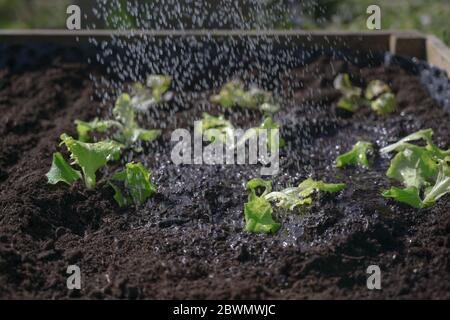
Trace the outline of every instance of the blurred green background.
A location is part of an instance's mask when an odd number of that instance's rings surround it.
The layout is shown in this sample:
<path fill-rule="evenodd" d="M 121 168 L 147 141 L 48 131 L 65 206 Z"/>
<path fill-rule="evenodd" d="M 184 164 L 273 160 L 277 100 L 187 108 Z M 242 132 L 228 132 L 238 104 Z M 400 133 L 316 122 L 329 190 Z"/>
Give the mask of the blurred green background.
<path fill-rule="evenodd" d="M 258 21 L 260 26 L 270 28 L 291 28 L 337 30 L 366 31 L 366 8 L 371 4 L 376 4 L 380 6 L 382 11 L 382 29 L 416 29 L 423 32 L 435 34 L 450 45 L 450 31 L 449 27 L 450 15 L 450 0 L 307 0 L 303 1 L 285 0 L 258 0 L 263 2 L 268 9 L 265 14 L 260 15 L 265 22 Z M 82 5 L 83 13 L 91 13 L 96 0 L 0 0 L 0 28 L 64 28 L 66 16 L 65 12 L 68 4 L 75 3 Z M 123 18 L 127 16 L 126 4 L 120 10 L 113 13 Z M 240 0 L 238 5 L 252 7 L 251 1 L 244 1 Z M 281 2 L 289 10 L 277 10 L 277 6 Z M 113 27 L 106 25 L 96 23 L 97 27 Z M 125 4 L 126 0 L 116 0 L 120 3 Z M 142 2 L 150 2 L 153 0 L 138 0 Z M 210 0 L 210 4 L 219 0 Z M 125 18 L 129 22 L 133 19 Z M 135 0 L 127 0 L 134 3 Z"/>

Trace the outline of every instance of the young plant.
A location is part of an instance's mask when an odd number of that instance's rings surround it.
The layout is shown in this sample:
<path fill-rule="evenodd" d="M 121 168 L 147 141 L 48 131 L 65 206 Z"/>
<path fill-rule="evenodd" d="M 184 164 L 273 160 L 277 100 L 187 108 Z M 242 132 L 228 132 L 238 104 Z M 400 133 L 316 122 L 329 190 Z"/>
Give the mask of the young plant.
<path fill-rule="evenodd" d="M 127 164 L 125 170 L 117 173 L 112 177 L 109 183 L 115 192 L 114 198 L 120 207 L 129 206 L 133 204 L 138 205 L 142 204 L 151 196 L 156 192 L 156 186 L 151 181 L 151 172 L 144 167 L 141 163 L 136 163 L 132 162 Z M 120 183 L 120 186 L 116 185 Z"/>
<path fill-rule="evenodd" d="M 431 129 L 423 129 L 409 135 L 403 138 L 397 142 L 393 144 L 389 145 L 385 147 L 380 150 L 380 153 L 385 154 L 386 154 L 393 151 L 401 151 L 410 146 L 412 145 L 408 142 L 411 142 L 419 140 L 423 140 L 427 143 L 427 147 L 429 145 L 433 145 L 432 140 L 433 134 L 433 130 Z"/>
<path fill-rule="evenodd" d="M 201 121 L 202 128 L 197 128 L 197 130 L 204 133 L 208 141 L 213 142 L 217 141 L 226 142 L 226 137 L 228 136 L 233 137 L 233 132 L 234 128 L 230 121 L 226 120 L 223 115 L 213 116 L 207 113 L 203 113 L 203 117 Z M 213 134 L 209 129 L 214 129 L 219 131 L 219 137 L 218 139 L 217 134 Z"/>
<path fill-rule="evenodd" d="M 247 91 L 244 89 L 244 85 L 238 80 L 234 80 L 225 84 L 217 95 L 213 95 L 210 99 L 212 103 L 218 104 L 225 108 L 238 107 L 253 109 L 258 109 L 267 113 L 274 113 L 279 110 L 279 106 L 273 99 L 271 93 L 262 90 L 258 88 L 254 87 Z"/>
<path fill-rule="evenodd" d="M 131 101 L 131 97 L 127 93 L 120 95 L 117 100 L 115 106 L 113 110 L 113 114 L 118 122 L 122 125 L 118 132 L 114 135 L 114 139 L 118 141 L 128 147 L 135 143 L 139 140 L 143 141 L 150 142 L 158 138 L 161 133 L 161 130 L 151 130 L 143 129 L 139 127 L 136 120 L 136 116 L 133 105 Z"/>
<path fill-rule="evenodd" d="M 374 111 L 379 115 L 386 115 L 395 111 L 397 103 L 395 96 L 391 91 L 388 85 L 379 80 L 370 81 L 365 91 L 364 97 L 361 96 L 362 92 L 362 89 L 358 87 L 354 87 L 351 82 L 350 78 L 348 74 L 339 74 L 334 81 L 334 87 L 341 92 L 343 96 L 340 99 L 337 104 L 337 107 L 348 111 L 354 113 L 363 105 L 370 105 L 373 111 Z"/>
<path fill-rule="evenodd" d="M 80 167 L 83 173 L 82 177 L 86 185 L 87 189 L 94 189 L 96 185 L 96 172 L 105 165 L 109 161 L 115 161 L 119 159 L 122 146 L 114 141 L 103 141 L 95 143 L 86 143 L 75 139 L 65 134 L 61 135 L 62 144 L 64 144 L 70 153 L 70 157 L 72 161 L 72 165 L 76 165 Z M 51 169 L 47 174 L 48 182 L 54 184 L 60 182 L 64 182 L 68 184 L 72 184 L 81 177 L 80 172 L 70 167 L 59 152 L 53 155 L 53 161 Z"/>
<path fill-rule="evenodd" d="M 172 79 L 170 76 L 164 75 L 150 75 L 147 79 L 147 87 L 149 87 L 150 88 L 152 92 L 152 96 L 158 104 L 163 99 L 163 95 L 168 91 L 172 83 Z"/>
<path fill-rule="evenodd" d="M 96 117 L 93 121 L 87 122 L 79 120 L 75 120 L 76 127 L 78 135 L 78 140 L 85 142 L 90 142 L 90 133 L 93 132 L 105 133 L 109 128 L 115 127 L 121 129 L 122 125 L 118 122 L 113 120 L 100 120 Z"/>
<path fill-rule="evenodd" d="M 295 207 L 305 205 L 309 205 L 313 202 L 312 195 L 319 192 L 336 193 L 341 191 L 347 187 L 344 183 L 334 184 L 325 183 L 322 181 L 318 181 L 308 178 L 301 183 L 295 188 L 287 188 L 281 191 L 275 192 L 271 192 L 265 195 L 264 198 L 270 201 L 278 202 L 275 205 L 284 209 L 292 211 Z"/>
<path fill-rule="evenodd" d="M 114 119 L 110 120 L 100 120 L 96 118 L 92 121 L 88 122 L 77 120 L 75 122 L 78 134 L 78 139 L 83 142 L 90 142 L 90 132 L 105 133 L 108 129 L 115 128 L 115 133 L 112 138 L 121 143 L 127 147 L 129 147 L 138 141 L 150 142 L 158 138 L 161 134 L 161 130 L 151 130 L 140 128 L 137 123 L 135 110 L 144 109 L 149 105 L 161 101 L 161 96 L 170 86 L 171 78 L 167 76 L 154 75 L 149 77 L 146 85 L 153 90 L 150 96 L 149 91 L 144 85 L 138 83 L 134 85 L 132 95 L 125 93 L 121 94 L 117 99 L 113 111 Z"/>
<path fill-rule="evenodd" d="M 450 171 L 447 164 L 450 154 L 450 150 L 442 150 L 435 145 L 432 141 L 433 132 L 431 129 L 421 130 L 408 136 L 393 144 L 381 149 L 381 153 L 385 153 L 396 151 L 397 153 L 393 159 L 387 172 L 387 176 L 405 185 L 404 189 L 393 187 L 389 190 L 383 192 L 383 196 L 397 200 L 399 202 L 405 203 L 416 208 L 423 208 L 431 206 L 440 198 L 450 191 L 449 187 L 450 183 Z M 425 140 L 426 146 L 418 146 L 410 143 L 418 140 Z"/>
<path fill-rule="evenodd" d="M 372 110 L 376 112 L 378 115 L 383 116 L 387 115 L 395 111 L 397 106 L 397 102 L 395 96 L 391 91 L 388 85 L 382 81 L 378 80 L 372 80 L 368 85 L 365 91 L 365 97 L 370 104 Z"/>
<path fill-rule="evenodd" d="M 337 107 L 348 111 L 353 113 L 357 111 L 364 101 L 361 97 L 362 90 L 358 87 L 353 86 L 351 82 L 349 74 L 343 73 L 345 74 L 340 74 L 335 78 L 334 83 L 334 87 L 342 93 L 342 96 L 338 102 Z"/>
<path fill-rule="evenodd" d="M 275 233 L 281 228 L 281 224 L 274 221 L 272 214 L 274 213 L 271 205 L 263 196 L 267 193 L 271 191 L 272 185 L 271 181 L 265 181 L 261 179 L 252 179 L 247 184 L 248 198 L 248 202 L 244 204 L 244 215 L 246 224 L 245 227 L 246 231 L 256 233 Z M 258 196 L 257 197 L 256 190 L 264 188 L 262 196 Z"/>
<path fill-rule="evenodd" d="M 337 157 L 336 162 L 336 167 L 341 168 L 350 165 L 358 165 L 367 168 L 369 167 L 369 162 L 366 154 L 373 152 L 373 147 L 372 143 L 363 141 L 358 141 L 353 147 L 350 151 Z"/>
<path fill-rule="evenodd" d="M 343 190 L 346 186 L 345 184 L 328 184 L 321 181 L 316 181 L 312 179 L 307 179 L 301 183 L 295 188 L 287 188 L 281 191 L 272 191 L 272 182 L 259 179 L 253 179 L 247 182 L 247 189 L 249 196 L 249 201 L 244 206 L 244 213 L 246 224 L 246 230 L 252 232 L 259 232 L 274 233 L 280 228 L 280 224 L 274 221 L 272 215 L 273 211 L 270 203 L 275 202 L 278 207 L 292 211 L 298 206 L 309 205 L 313 202 L 312 196 L 319 191 L 333 193 Z"/>
<path fill-rule="evenodd" d="M 370 101 L 375 99 L 382 95 L 383 94 L 392 92 L 391 91 L 391 90 L 387 84 L 382 81 L 378 80 L 374 80 L 370 82 L 369 83 L 365 91 L 365 98 Z"/>
<path fill-rule="evenodd" d="M 434 184 L 431 186 L 425 189 L 423 201 L 421 198 L 419 189 L 414 186 L 408 187 L 403 189 L 394 187 L 382 193 L 384 197 L 391 198 L 399 202 L 407 204 L 415 208 L 421 209 L 433 206 L 440 198 L 447 194 L 450 194 L 450 168 L 445 161 L 440 161 L 438 168 L 438 174 Z"/>
<path fill-rule="evenodd" d="M 425 148 L 413 145 L 411 145 L 403 150 L 398 152 L 392 160 L 389 168 L 386 174 L 389 178 L 393 179 L 401 183 L 407 187 L 414 187 L 420 190 L 423 187 L 427 187 L 435 182 L 438 171 L 438 163 L 431 153 Z"/>
<path fill-rule="evenodd" d="M 147 79 L 146 86 L 141 83 L 135 83 L 132 87 L 132 104 L 136 109 L 141 110 L 148 110 L 148 108 L 159 103 L 164 100 L 169 100 L 170 96 L 164 94 L 169 90 L 172 80 L 171 76 L 161 75 L 150 75 Z"/>
<path fill-rule="evenodd" d="M 384 93 L 376 99 L 372 101 L 371 102 L 371 109 L 377 113 L 379 115 L 384 116 L 389 114 L 395 112 L 395 111 L 397 107 L 397 102 L 394 94 L 390 93 Z"/>

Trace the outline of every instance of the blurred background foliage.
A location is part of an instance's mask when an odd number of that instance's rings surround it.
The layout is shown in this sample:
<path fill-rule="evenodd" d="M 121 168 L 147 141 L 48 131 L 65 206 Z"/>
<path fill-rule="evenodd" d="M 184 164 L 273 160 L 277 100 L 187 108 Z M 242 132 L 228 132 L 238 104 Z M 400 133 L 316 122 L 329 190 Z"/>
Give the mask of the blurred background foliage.
<path fill-rule="evenodd" d="M 266 28 L 289 29 L 294 28 L 307 29 L 367 31 L 366 26 L 366 8 L 372 4 L 380 5 L 382 12 L 382 30 L 395 29 L 413 29 L 434 34 L 450 45 L 450 0 L 306 0 L 302 1 L 290 0 L 258 0 L 258 8 L 265 8 L 260 12 L 250 14 L 251 23 L 241 25 L 244 29 L 256 27 Z M 0 28 L 65 28 L 65 22 L 67 5 L 73 3 L 79 4 L 88 18 L 92 16 L 92 8 L 99 3 L 115 3 L 116 5 L 109 15 L 100 19 L 93 18 L 86 24 L 91 25 L 95 24 L 97 28 L 118 28 L 117 21 L 121 21 L 126 27 L 134 28 L 142 26 L 137 22 L 138 18 L 130 12 L 128 3 L 150 3 L 162 6 L 162 12 L 172 5 L 196 7 L 200 11 L 199 15 L 212 15 L 208 10 L 218 10 L 213 5 L 220 5 L 220 0 L 199 1 L 195 0 L 98 0 L 0 0 Z M 226 0 L 230 3 L 235 2 L 235 6 L 240 6 L 244 21 L 247 18 L 245 14 L 252 11 L 255 4 L 255 0 Z M 236 28 L 236 23 L 228 25 L 224 24 L 219 26 L 207 24 L 202 27 L 231 27 Z M 184 23 L 183 27 L 198 27 L 198 25 L 191 25 Z M 179 22 L 173 22 L 173 28 L 179 28 Z M 204 7 L 197 4 L 203 2 Z M 188 19 L 192 19 L 192 15 L 188 15 Z M 155 25 L 149 24 L 150 29 Z"/>

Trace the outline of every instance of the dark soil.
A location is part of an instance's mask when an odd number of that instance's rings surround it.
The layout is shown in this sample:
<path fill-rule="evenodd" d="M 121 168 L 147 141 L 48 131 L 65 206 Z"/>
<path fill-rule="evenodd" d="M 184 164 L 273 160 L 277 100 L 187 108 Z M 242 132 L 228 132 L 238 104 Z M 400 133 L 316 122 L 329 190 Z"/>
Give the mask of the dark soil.
<path fill-rule="evenodd" d="M 246 200 L 245 181 L 259 175 L 260 166 L 174 166 L 170 159 L 170 132 L 177 127 L 190 128 L 203 111 L 224 112 L 207 104 L 207 95 L 179 94 L 173 102 L 141 120 L 144 127 L 164 127 L 162 139 L 145 147 L 145 152 L 136 158 L 152 169 L 158 193 L 145 204 L 137 208 L 122 210 L 114 202 L 110 188 L 101 179 L 97 191 L 88 192 L 82 186 L 48 185 L 44 176 L 50 167 L 52 153 L 56 151 L 60 133 L 75 134 L 74 119 L 88 120 L 105 111 L 99 111 L 88 69 L 82 65 L 60 64 L 19 75 L 0 70 L 0 298 L 84 298 L 214 299 L 391 298 L 450 298 L 450 196 L 443 197 L 432 209 L 416 210 L 382 198 L 381 191 L 391 185 L 385 174 L 390 160 L 374 156 L 370 170 L 334 168 L 333 163 L 337 155 L 347 150 L 359 139 L 369 140 L 381 147 L 419 129 L 434 128 L 436 142 L 442 147 L 450 148 L 450 118 L 429 96 L 417 78 L 397 67 L 356 68 L 343 62 L 323 58 L 310 65 L 293 71 L 284 77 L 284 88 L 295 88 L 295 92 L 286 96 L 284 108 L 277 117 L 288 145 L 282 152 L 280 174 L 274 178 L 274 187 L 279 189 L 296 184 L 308 176 L 332 182 L 347 182 L 348 188 L 339 195 L 322 197 L 301 214 L 276 212 L 277 218 L 283 222 L 283 228 L 275 236 L 248 234 L 243 229 L 243 205 Z M 354 81 L 364 86 L 371 79 L 386 80 L 398 97 L 399 110 L 388 118 L 379 117 L 366 108 L 351 116 L 337 111 L 335 106 L 340 94 L 331 86 L 336 73 L 350 71 Z M 237 110 L 226 112 L 231 121 L 246 128 L 261 121 L 261 115 Z M 72 263 L 81 267 L 82 291 L 69 291 L 66 287 L 66 269 Z M 366 286 L 366 267 L 374 264 L 380 266 L 382 273 L 382 290 L 369 291 Z"/>

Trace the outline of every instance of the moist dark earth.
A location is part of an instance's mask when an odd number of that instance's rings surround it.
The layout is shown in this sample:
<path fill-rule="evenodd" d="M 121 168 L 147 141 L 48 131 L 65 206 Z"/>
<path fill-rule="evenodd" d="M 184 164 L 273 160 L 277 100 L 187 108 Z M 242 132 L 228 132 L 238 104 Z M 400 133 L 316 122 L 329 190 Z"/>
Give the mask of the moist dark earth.
<path fill-rule="evenodd" d="M 337 195 L 319 197 L 311 206 L 292 213 L 276 210 L 275 217 L 284 225 L 276 235 L 251 234 L 244 231 L 243 205 L 246 201 L 245 181 L 260 175 L 260 166 L 192 165 L 175 166 L 170 159 L 171 148 L 170 135 L 175 128 L 191 128 L 205 110 L 213 114 L 224 113 L 235 125 L 245 129 L 261 122 L 262 114 L 237 109 L 223 110 L 208 103 L 208 93 L 177 93 L 173 102 L 160 106 L 140 119 L 140 126 L 150 128 L 162 127 L 163 135 L 159 140 L 145 146 L 142 154 L 128 154 L 124 158 L 142 162 L 153 171 L 152 181 L 158 186 L 158 193 L 141 206 L 121 210 L 114 201 L 112 191 L 106 182 L 107 171 L 100 172 L 98 189 L 87 192 L 80 183 L 73 186 L 47 184 L 45 173 L 50 169 L 52 153 L 58 150 L 60 133 L 75 135 L 74 119 L 90 120 L 97 116 L 108 116 L 110 108 L 99 108 L 100 102 L 89 76 L 92 70 L 85 65 L 57 63 L 41 69 L 15 74 L 2 69 L 0 74 L 0 298 L 62 299 L 67 298 L 100 299 L 332 299 L 450 298 L 450 196 L 445 196 L 431 209 L 417 210 L 383 198 L 380 192 L 394 184 L 385 175 L 390 160 L 373 154 L 369 170 L 356 168 L 338 169 L 333 166 L 336 156 L 348 150 L 359 140 L 372 141 L 378 149 L 420 129 L 433 128 L 435 142 L 442 148 L 450 148 L 450 117 L 429 96 L 417 77 L 395 66 L 381 66 L 361 69 L 345 62 L 323 57 L 306 66 L 292 70 L 283 76 L 284 93 L 282 110 L 276 117 L 287 145 L 281 152 L 280 171 L 273 179 L 275 190 L 298 184 L 307 177 L 333 182 L 345 182 L 349 187 Z M 399 110 L 387 117 L 380 117 L 365 107 L 351 116 L 335 108 L 341 94 L 333 88 L 333 80 L 338 72 L 349 72 L 354 83 L 363 87 L 372 79 L 387 81 L 397 96 Z M 71 264 L 79 265 L 82 273 L 82 290 L 68 290 L 66 268 Z M 366 268 L 377 264 L 381 269 L 381 290 L 368 291 Z M 119 162 L 108 167 L 111 172 L 121 167 Z"/>

